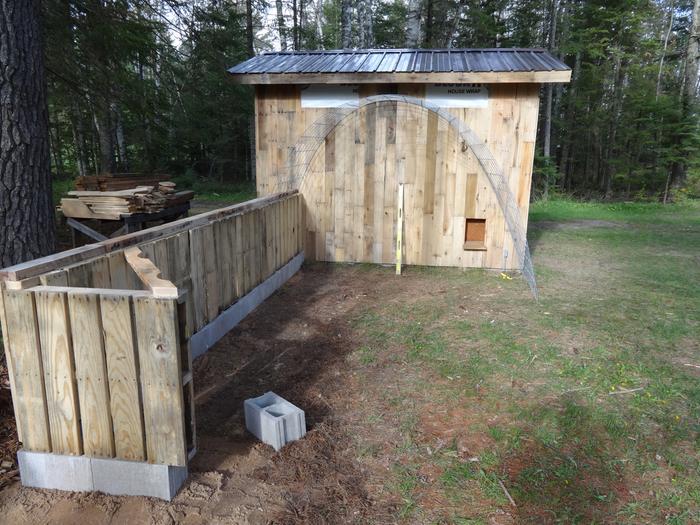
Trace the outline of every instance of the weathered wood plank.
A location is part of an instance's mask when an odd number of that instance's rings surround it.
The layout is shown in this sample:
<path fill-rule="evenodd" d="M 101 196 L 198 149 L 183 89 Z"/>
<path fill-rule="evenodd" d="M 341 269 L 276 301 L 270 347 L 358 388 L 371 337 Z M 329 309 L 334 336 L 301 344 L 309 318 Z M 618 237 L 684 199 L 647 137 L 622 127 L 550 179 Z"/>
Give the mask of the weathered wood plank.
<path fill-rule="evenodd" d="M 68 312 L 67 297 L 66 293 L 36 292 L 35 297 L 45 383 L 46 396 L 52 447 L 52 452 L 60 454 L 79 455 L 83 453 L 80 417 L 71 331 Z"/>
<path fill-rule="evenodd" d="M 115 453 L 109 395 L 109 385 L 103 339 L 99 295 L 76 292 L 68 294 L 68 301 L 74 353 L 84 452 L 87 456 L 106 457 L 113 457 Z"/>
<path fill-rule="evenodd" d="M 234 285 L 236 298 L 242 297 L 245 293 L 245 264 L 243 240 L 243 231 L 244 225 L 243 216 L 236 216 L 234 219 L 235 230 L 234 247 Z"/>
<path fill-rule="evenodd" d="M 131 270 L 126 262 L 123 251 L 107 254 L 111 284 L 111 287 L 117 289 L 131 289 L 133 282 L 130 278 L 129 273 Z"/>
<path fill-rule="evenodd" d="M 203 251 L 198 255 L 204 259 L 204 273 L 206 292 L 206 318 L 209 323 L 218 316 L 219 312 L 221 292 L 219 277 L 219 263 L 217 260 L 217 255 L 214 231 L 214 223 L 203 228 L 202 235 Z"/>
<path fill-rule="evenodd" d="M 145 298 L 134 301 L 139 360 L 141 367 L 141 380 L 146 438 L 147 458 L 150 463 L 185 466 L 186 462 L 186 452 L 182 371 L 177 318 L 177 304 L 175 300 Z"/>
<path fill-rule="evenodd" d="M 33 292 L 2 290 L 4 313 L 2 317 L 3 342 L 8 361 L 14 406 L 19 438 L 25 449 L 40 452 L 48 452 L 52 450 L 47 404 L 45 392 L 43 366 L 34 296 Z"/>
<path fill-rule="evenodd" d="M 189 232 L 191 264 L 191 275 L 192 289 L 194 331 L 201 329 L 207 322 L 207 307 L 206 284 L 204 257 L 205 244 L 204 239 L 204 228 L 195 228 Z"/>
<path fill-rule="evenodd" d="M 156 297 L 173 298 L 178 298 L 178 292 L 177 288 L 171 281 L 161 278 L 161 270 L 153 263 L 151 259 L 145 257 L 142 251 L 137 247 L 126 248 L 124 254 L 127 262 L 147 289 Z"/>
<path fill-rule="evenodd" d="M 110 412 L 112 417 L 116 457 L 129 460 L 142 461 L 146 459 L 142 408 L 140 396 L 139 364 L 136 350 L 132 301 L 129 296 L 101 296 L 100 308 L 110 395 Z"/>

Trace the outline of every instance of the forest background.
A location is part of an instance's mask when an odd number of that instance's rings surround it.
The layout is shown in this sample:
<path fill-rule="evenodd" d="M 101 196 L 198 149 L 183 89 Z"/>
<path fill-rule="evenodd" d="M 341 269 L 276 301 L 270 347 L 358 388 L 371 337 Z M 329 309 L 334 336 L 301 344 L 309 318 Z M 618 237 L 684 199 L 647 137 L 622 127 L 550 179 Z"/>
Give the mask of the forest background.
<path fill-rule="evenodd" d="M 51 167 L 55 187 L 64 189 L 75 176 L 106 172 L 166 172 L 186 186 L 244 184 L 253 177 L 252 89 L 231 83 L 225 69 L 253 55 L 267 51 L 354 48 L 404 48 L 545 47 L 572 68 L 571 84 L 543 87 L 533 198 L 546 198 L 555 190 L 581 198 L 667 201 L 700 195 L 698 112 L 699 0 L 304 0 L 196 0 L 48 0 L 42 3 L 48 89 Z"/>

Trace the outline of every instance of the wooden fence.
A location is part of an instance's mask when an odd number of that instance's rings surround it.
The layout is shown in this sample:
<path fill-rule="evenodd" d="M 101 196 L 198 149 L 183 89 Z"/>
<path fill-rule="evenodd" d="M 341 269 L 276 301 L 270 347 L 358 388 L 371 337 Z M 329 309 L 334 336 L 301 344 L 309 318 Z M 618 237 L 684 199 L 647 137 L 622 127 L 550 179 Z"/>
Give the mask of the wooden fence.
<path fill-rule="evenodd" d="M 298 193 L 286 193 L 256 200 L 39 259 L 0 271 L 0 317 L 20 441 L 25 450 L 132 460 L 183 466 L 195 451 L 195 438 L 190 337 L 302 252 L 302 207 Z"/>

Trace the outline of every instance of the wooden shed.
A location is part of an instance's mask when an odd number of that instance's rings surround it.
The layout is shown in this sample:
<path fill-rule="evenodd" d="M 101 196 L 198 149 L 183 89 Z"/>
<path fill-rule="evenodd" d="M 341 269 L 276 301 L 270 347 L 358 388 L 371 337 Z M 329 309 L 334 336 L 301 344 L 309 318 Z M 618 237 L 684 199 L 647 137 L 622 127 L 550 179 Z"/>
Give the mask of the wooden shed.
<path fill-rule="evenodd" d="M 525 239 L 538 117 L 541 84 L 570 81 L 571 69 L 542 49 L 395 50 L 390 49 L 264 53 L 228 70 L 234 81 L 255 86 L 256 146 L 256 177 L 258 196 L 299 189 L 305 204 L 305 258 L 325 261 L 391 263 L 396 261 L 397 242 L 403 235 L 402 264 L 517 269 L 523 267 Z M 403 213 L 403 226 L 399 220 L 399 207 Z"/>

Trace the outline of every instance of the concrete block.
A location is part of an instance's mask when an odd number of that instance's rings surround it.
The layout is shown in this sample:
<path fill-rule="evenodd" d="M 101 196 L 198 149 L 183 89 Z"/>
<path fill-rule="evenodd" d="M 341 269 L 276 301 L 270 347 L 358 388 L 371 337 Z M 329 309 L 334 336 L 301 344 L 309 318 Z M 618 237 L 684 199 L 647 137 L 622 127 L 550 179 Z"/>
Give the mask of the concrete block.
<path fill-rule="evenodd" d="M 21 481 L 24 486 L 47 489 L 54 489 L 72 491 L 93 491 L 93 479 L 90 458 L 83 456 L 74 456 L 19 450 L 18 455 L 18 464 L 20 472 Z"/>
<path fill-rule="evenodd" d="M 245 400 L 244 407 L 246 426 L 248 430 L 263 442 L 271 446 L 278 452 L 285 444 L 299 439 L 306 434 L 305 412 L 273 392 L 268 392 L 259 397 Z"/>
<path fill-rule="evenodd" d="M 30 487 L 71 491 L 100 491 L 114 495 L 149 496 L 171 501 L 188 477 L 188 468 L 112 459 L 105 459 L 34 452 L 19 450 L 18 461 L 22 485 Z"/>
<path fill-rule="evenodd" d="M 188 474 L 187 467 L 161 465 L 115 459 L 106 459 L 92 458 L 92 472 L 95 490 L 114 495 L 149 496 L 171 501 L 187 478 Z"/>

